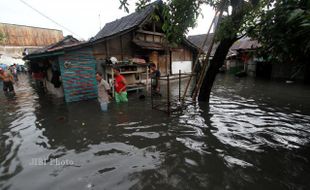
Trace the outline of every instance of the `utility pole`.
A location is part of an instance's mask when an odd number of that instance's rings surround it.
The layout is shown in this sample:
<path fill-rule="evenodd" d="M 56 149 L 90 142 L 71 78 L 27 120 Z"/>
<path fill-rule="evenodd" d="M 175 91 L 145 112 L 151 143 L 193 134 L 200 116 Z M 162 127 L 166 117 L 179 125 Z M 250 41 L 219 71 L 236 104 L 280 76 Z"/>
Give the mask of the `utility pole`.
<path fill-rule="evenodd" d="M 99 15 L 99 31 L 100 31 L 102 27 L 101 26 L 101 21 L 100 12 Z"/>

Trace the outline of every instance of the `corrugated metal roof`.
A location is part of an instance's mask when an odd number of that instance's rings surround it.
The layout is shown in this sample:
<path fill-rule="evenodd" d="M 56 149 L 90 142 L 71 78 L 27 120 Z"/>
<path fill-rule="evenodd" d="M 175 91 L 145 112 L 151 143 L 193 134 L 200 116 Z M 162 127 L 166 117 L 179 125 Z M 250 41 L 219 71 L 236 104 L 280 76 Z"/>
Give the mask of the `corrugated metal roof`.
<path fill-rule="evenodd" d="M 92 38 L 92 42 L 93 41 L 107 37 L 114 35 L 127 30 L 132 29 L 138 26 L 153 12 L 155 8 L 155 4 L 153 3 L 138 11 L 133 13 L 129 15 L 116 20 L 112 22 L 106 24 L 102 30 L 97 33 L 95 37 Z"/>
<path fill-rule="evenodd" d="M 235 42 L 230 49 L 233 50 L 246 50 L 255 49 L 261 46 L 258 42 L 257 40 L 252 40 L 252 39 L 248 37 L 243 37 L 245 38 L 242 38 Z"/>
<path fill-rule="evenodd" d="M 235 54 L 237 50 L 248 50 L 255 49 L 261 46 L 258 42 L 257 40 L 252 40 L 252 39 L 248 37 L 244 37 L 235 42 L 232 46 L 229 51 L 228 56 Z M 206 34 L 200 34 L 202 35 L 198 35 L 188 36 L 188 40 L 200 48 L 201 48 L 202 44 L 206 37 Z M 204 52 L 207 52 L 209 47 L 211 43 L 211 40 L 215 34 L 211 33 L 207 40 L 206 44 L 203 48 Z M 215 52 L 218 45 L 218 43 L 216 43 L 213 47 L 211 54 L 211 56 L 213 56 Z"/>
<path fill-rule="evenodd" d="M 42 54 L 59 50 L 63 49 L 67 47 L 71 47 L 83 43 L 78 40 L 70 35 L 68 36 L 67 36 L 63 39 L 56 43 L 54 43 L 44 47 L 31 52 L 28 52 L 28 55 L 25 56 L 25 58 L 30 57 L 33 55 L 35 55 Z"/>

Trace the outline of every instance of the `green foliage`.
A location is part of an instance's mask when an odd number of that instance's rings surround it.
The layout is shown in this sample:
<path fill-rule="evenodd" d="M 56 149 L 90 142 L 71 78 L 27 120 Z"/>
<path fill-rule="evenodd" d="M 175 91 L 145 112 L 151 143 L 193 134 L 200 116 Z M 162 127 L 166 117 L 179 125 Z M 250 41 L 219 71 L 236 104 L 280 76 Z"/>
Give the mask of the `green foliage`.
<path fill-rule="evenodd" d="M 127 1 L 129 0 L 118 0 L 120 1 L 120 5 L 119 9 L 124 9 L 128 14 L 129 10 L 128 8 L 129 4 Z"/>
<path fill-rule="evenodd" d="M 168 41 L 176 42 L 180 42 L 181 40 L 188 31 L 188 28 L 196 26 L 196 21 L 201 11 L 200 6 L 201 6 L 201 2 L 199 1 L 187 0 L 173 0 L 169 2 L 164 7 L 163 11 L 164 21 L 163 30 L 166 32 Z"/>
<path fill-rule="evenodd" d="M 138 0 L 136 3 L 137 10 L 138 9 L 140 9 L 144 7 L 152 1 L 150 0 Z"/>
<path fill-rule="evenodd" d="M 297 63 L 304 63 L 308 62 L 310 51 L 310 3 L 306 0 L 273 0 L 273 6 L 269 8 L 261 9 L 258 14 L 259 18 L 256 23 L 251 25 L 248 29 L 249 35 L 259 41 L 262 45 L 262 52 L 272 57 L 273 61 Z"/>

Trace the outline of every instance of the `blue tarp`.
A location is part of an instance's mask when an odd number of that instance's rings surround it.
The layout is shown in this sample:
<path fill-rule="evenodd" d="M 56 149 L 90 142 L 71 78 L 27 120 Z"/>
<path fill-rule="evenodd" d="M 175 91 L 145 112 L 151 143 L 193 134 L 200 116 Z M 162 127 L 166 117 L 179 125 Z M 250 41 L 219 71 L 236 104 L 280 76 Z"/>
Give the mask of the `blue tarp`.
<path fill-rule="evenodd" d="M 5 70 L 9 67 L 8 66 L 2 63 L 0 63 L 0 67 L 4 70 Z"/>

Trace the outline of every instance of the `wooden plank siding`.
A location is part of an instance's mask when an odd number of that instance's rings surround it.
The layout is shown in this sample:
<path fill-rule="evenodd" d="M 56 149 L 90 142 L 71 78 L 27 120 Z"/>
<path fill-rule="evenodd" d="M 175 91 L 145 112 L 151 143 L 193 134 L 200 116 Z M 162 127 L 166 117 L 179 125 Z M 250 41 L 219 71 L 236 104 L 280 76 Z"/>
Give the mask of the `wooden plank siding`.
<path fill-rule="evenodd" d="M 185 61 L 189 61 L 193 62 L 193 53 L 190 48 L 183 44 L 178 45 L 176 48 L 167 48 L 167 50 L 163 49 L 164 45 L 159 49 L 153 48 L 152 44 L 163 44 L 164 38 L 164 34 L 162 33 L 147 31 L 139 29 L 124 34 L 108 38 L 101 42 L 93 45 L 94 56 L 96 60 L 105 60 L 106 58 L 115 57 L 120 61 L 135 58 L 143 58 L 148 62 L 152 62 L 156 64 L 158 68 L 163 75 L 171 74 L 171 66 L 172 62 L 179 61 L 183 62 Z M 135 40 L 138 40 L 147 43 L 141 45 L 137 44 Z"/>
<path fill-rule="evenodd" d="M 129 33 L 122 35 L 122 42 L 123 54 L 123 58 L 125 59 L 129 59 L 133 57 L 134 55 L 134 49 L 132 41 L 132 37 L 133 35 L 132 33 Z"/>
<path fill-rule="evenodd" d="M 129 33 L 110 39 L 106 39 L 108 40 L 93 45 L 93 53 L 95 57 L 96 60 L 103 60 L 107 58 L 108 57 L 115 57 L 119 60 L 124 60 L 132 58 L 134 53 L 132 45 L 132 37 L 131 33 Z"/>
<path fill-rule="evenodd" d="M 175 49 L 172 50 L 172 61 L 193 61 L 193 56 L 191 52 L 188 48 L 182 47 L 181 48 Z"/>
<path fill-rule="evenodd" d="M 65 98 L 66 102 L 71 102 L 83 100 L 92 99 L 97 97 L 97 83 L 95 78 L 96 68 L 96 62 L 93 56 L 91 48 L 86 48 L 70 52 L 66 52 L 65 55 L 59 57 L 59 61 L 64 90 Z M 69 64 L 70 66 L 69 68 L 65 68 L 65 64 Z"/>
<path fill-rule="evenodd" d="M 96 60 L 102 60 L 106 59 L 108 55 L 107 54 L 107 49 L 106 42 L 102 42 L 98 44 L 95 44 L 93 47 L 93 54 Z"/>

